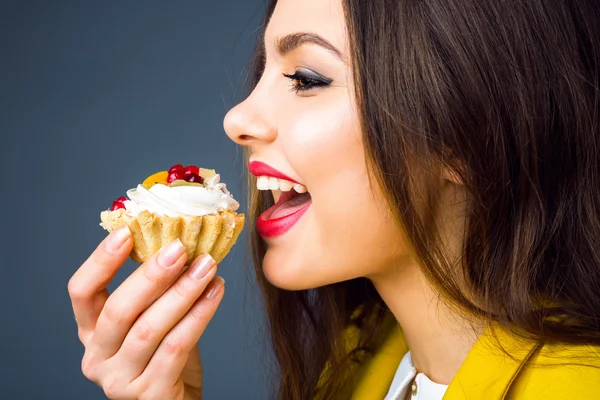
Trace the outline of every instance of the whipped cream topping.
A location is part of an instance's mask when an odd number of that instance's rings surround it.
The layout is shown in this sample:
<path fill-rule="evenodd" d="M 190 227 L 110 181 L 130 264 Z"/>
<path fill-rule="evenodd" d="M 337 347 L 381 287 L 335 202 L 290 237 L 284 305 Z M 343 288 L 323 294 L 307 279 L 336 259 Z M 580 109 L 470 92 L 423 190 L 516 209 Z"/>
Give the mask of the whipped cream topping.
<path fill-rule="evenodd" d="M 213 178 L 206 180 L 204 186 L 169 186 L 161 184 L 155 184 L 149 190 L 140 184 L 135 188 L 127 191 L 128 200 L 123 202 L 128 214 L 136 217 L 143 209 L 154 213 L 171 217 L 194 216 L 202 216 L 216 213 L 228 209 L 234 212 L 239 208 L 239 204 L 228 191 L 225 184 L 220 182 L 220 177 L 217 173 Z"/>

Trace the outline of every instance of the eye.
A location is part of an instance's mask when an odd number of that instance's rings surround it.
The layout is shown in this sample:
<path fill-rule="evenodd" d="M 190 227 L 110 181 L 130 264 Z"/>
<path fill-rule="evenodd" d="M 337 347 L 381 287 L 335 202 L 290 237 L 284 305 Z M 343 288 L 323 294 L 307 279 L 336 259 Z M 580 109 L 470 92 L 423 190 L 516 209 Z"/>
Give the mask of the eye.
<path fill-rule="evenodd" d="M 290 90 L 297 93 L 301 92 L 305 92 L 319 87 L 324 87 L 330 85 L 333 81 L 332 79 L 326 78 L 312 71 L 298 70 L 293 74 L 283 74 L 283 76 L 287 78 L 291 81 L 291 85 Z"/>

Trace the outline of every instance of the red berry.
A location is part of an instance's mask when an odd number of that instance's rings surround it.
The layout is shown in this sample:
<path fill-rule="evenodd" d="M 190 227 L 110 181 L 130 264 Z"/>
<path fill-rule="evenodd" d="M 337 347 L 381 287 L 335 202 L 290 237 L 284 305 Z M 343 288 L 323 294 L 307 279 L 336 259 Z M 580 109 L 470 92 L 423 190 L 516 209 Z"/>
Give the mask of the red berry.
<path fill-rule="evenodd" d="M 178 180 L 184 179 L 185 175 L 183 171 L 184 170 L 176 170 L 174 171 L 169 173 L 167 180 L 168 183 L 172 183 L 173 181 Z"/>
<path fill-rule="evenodd" d="M 129 200 L 127 197 L 122 196 L 120 197 L 119 198 L 114 201 L 116 202 L 123 202 Z"/>
<path fill-rule="evenodd" d="M 199 168 L 195 166 L 191 165 L 186 167 L 185 168 L 185 174 L 186 176 L 191 174 L 195 174 L 198 175 L 199 173 Z"/>
<path fill-rule="evenodd" d="M 201 185 L 204 181 L 204 179 L 202 177 L 195 173 L 191 173 L 191 174 L 185 176 L 185 180 L 188 182 L 200 183 Z"/>
<path fill-rule="evenodd" d="M 123 202 L 114 201 L 112 205 L 110 210 L 113 211 L 115 211 L 119 209 L 125 209 Z"/>
<path fill-rule="evenodd" d="M 177 165 L 173 165 L 168 171 L 170 173 L 181 170 L 182 172 L 184 169 L 183 165 L 179 164 L 175 164 Z"/>

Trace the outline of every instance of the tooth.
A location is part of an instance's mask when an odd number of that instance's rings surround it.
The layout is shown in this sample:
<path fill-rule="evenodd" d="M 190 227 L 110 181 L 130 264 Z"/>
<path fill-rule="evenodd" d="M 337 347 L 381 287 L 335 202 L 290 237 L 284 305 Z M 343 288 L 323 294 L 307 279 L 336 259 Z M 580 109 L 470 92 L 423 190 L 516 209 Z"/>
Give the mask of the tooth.
<path fill-rule="evenodd" d="M 307 188 L 303 185 L 299 184 L 295 184 L 293 187 L 293 189 L 297 192 L 301 194 L 307 192 Z"/>
<path fill-rule="evenodd" d="M 257 184 L 257 189 L 260 190 L 269 190 L 269 182 L 268 177 L 263 176 L 259 176 L 261 177 L 258 177 L 256 182 Z"/>
<path fill-rule="evenodd" d="M 282 191 L 287 192 L 291 190 L 295 184 L 291 182 L 286 180 L 281 179 L 283 180 L 279 180 L 279 189 Z"/>
<path fill-rule="evenodd" d="M 271 190 L 278 190 L 279 188 L 279 181 L 278 179 L 273 177 L 269 177 L 268 180 L 268 189 Z"/>

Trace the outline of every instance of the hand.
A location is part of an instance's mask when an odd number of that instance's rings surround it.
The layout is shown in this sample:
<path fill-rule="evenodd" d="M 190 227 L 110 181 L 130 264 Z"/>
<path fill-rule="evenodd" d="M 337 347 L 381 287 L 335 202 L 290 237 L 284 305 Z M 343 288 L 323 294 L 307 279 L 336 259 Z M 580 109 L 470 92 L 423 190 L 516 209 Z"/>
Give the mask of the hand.
<path fill-rule="evenodd" d="M 110 295 L 106 288 L 131 251 L 133 243 L 130 231 L 125 227 L 111 233 L 98 247 L 71 278 L 68 287 L 77 324 L 79 337 L 85 348 L 82 364 L 83 374 L 102 388 L 109 399 L 120 400 L 190 400 L 201 399 L 202 372 L 197 343 L 221 301 L 224 290 L 224 280 L 215 276 L 216 266 L 210 255 L 202 255 L 184 272 L 184 266 L 187 259 L 187 252 L 179 240 L 166 246 L 144 263 Z"/>

